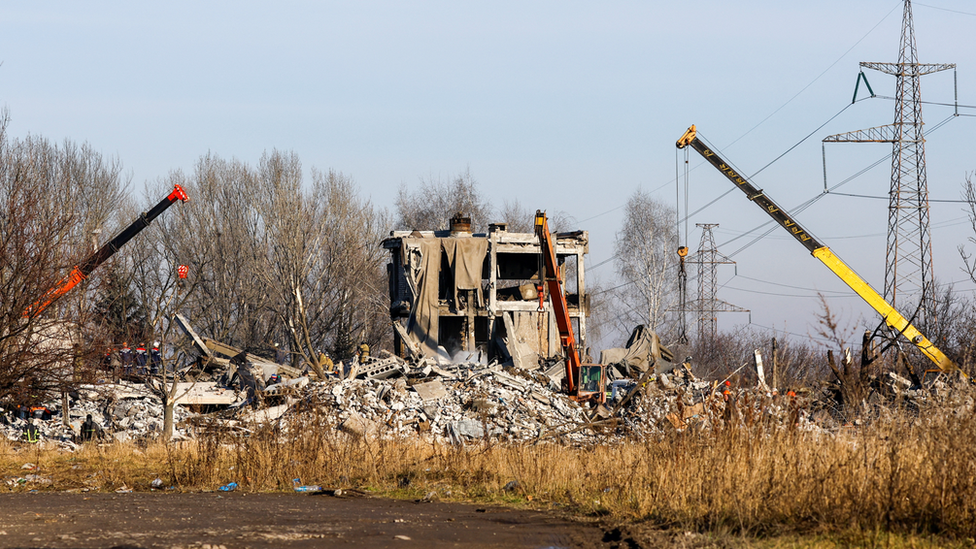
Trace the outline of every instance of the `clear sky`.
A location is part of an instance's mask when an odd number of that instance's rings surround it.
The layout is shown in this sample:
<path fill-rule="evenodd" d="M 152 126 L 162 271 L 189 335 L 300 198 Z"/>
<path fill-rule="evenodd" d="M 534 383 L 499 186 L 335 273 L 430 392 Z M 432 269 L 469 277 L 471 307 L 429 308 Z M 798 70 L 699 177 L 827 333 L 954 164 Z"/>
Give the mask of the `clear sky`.
<path fill-rule="evenodd" d="M 134 190 L 174 169 L 189 170 L 207 151 L 255 164 L 264 150 L 296 151 L 307 167 L 338 170 L 351 177 L 378 206 L 390 207 L 398 186 L 469 169 L 494 203 L 517 198 L 525 208 L 567 211 L 591 234 L 590 266 L 610 258 L 623 202 L 639 187 L 673 205 L 675 201 L 676 140 L 691 123 L 747 175 L 757 171 L 812 132 L 813 136 L 760 174 L 754 181 L 788 210 L 816 196 L 824 188 L 823 136 L 892 123 L 894 106 L 889 98 L 860 101 L 817 130 L 851 102 L 859 61 L 897 62 L 902 3 L 894 0 L 795 2 L 753 0 L 740 2 L 274 2 L 4 2 L 0 14 L 0 103 L 11 111 L 10 133 L 87 142 L 104 154 L 117 156 L 131 173 Z M 778 231 L 733 256 L 738 266 L 720 268 L 721 299 L 752 310 L 752 323 L 803 335 L 810 333 L 819 290 L 830 296 L 831 307 L 850 322 L 874 317 L 834 276 L 784 233 Z M 930 0 L 913 4 L 920 62 L 957 64 L 960 114 L 927 137 L 928 177 L 932 199 L 958 199 L 963 181 L 974 169 L 976 57 L 972 29 L 976 21 L 976 2 L 959 0 Z M 827 196 L 796 217 L 879 289 L 883 283 L 887 202 L 879 199 Z M 973 235 L 960 204 L 934 203 L 931 212 L 937 277 L 944 282 L 966 280 L 956 247 Z M 762 213 L 736 192 L 691 218 L 690 223 L 716 223 L 719 250 L 731 256 L 753 237 L 735 238 L 767 221 Z M 888 155 L 891 146 L 859 144 L 827 147 L 827 180 L 831 187 Z M 707 165 L 691 170 L 690 208 L 693 212 L 727 190 L 730 184 Z M 837 190 L 874 197 L 887 194 L 891 166 L 886 161 Z M 922 77 L 923 101 L 953 103 L 953 72 Z M 870 70 L 867 75 L 877 95 L 894 96 L 894 78 Z M 929 129 L 952 114 L 952 107 L 926 104 L 922 113 Z M 723 315 L 721 329 L 750 321 L 749 315 Z M 613 264 L 606 263 L 590 272 L 613 284 Z M 692 231 L 690 247 L 696 248 L 701 233 Z M 956 286 L 970 296 L 971 282 Z"/>

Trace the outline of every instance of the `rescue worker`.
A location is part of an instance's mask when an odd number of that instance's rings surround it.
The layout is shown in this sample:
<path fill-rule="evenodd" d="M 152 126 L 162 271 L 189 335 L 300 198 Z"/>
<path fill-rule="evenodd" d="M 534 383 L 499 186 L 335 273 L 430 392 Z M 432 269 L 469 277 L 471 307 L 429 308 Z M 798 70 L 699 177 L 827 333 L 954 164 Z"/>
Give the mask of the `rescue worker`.
<path fill-rule="evenodd" d="M 40 433 L 38 428 L 33 422 L 33 418 L 28 418 L 27 422 L 24 428 L 22 435 L 22 439 L 31 444 L 39 442 Z"/>
<path fill-rule="evenodd" d="M 368 345 L 364 340 L 359 347 L 359 353 L 358 357 L 361 364 L 365 362 L 369 358 L 369 354 L 370 350 Z"/>
<path fill-rule="evenodd" d="M 319 352 L 318 361 L 319 365 L 322 371 L 326 373 L 332 373 L 335 369 L 334 363 L 328 355 L 321 351 Z"/>
<path fill-rule="evenodd" d="M 290 363 L 288 353 L 284 349 L 280 348 L 278 343 L 276 342 L 274 343 L 275 355 L 275 361 L 280 364 L 286 364 Z"/>
<path fill-rule="evenodd" d="M 121 362 L 123 371 L 123 375 L 128 376 L 133 374 L 133 356 L 132 349 L 128 346 L 127 342 L 123 342 L 122 347 L 119 352 Z"/>
<path fill-rule="evenodd" d="M 51 419 L 53 412 L 45 406 L 41 405 L 30 407 L 30 413 L 29 417 L 32 418 L 46 421 Z"/>
<path fill-rule="evenodd" d="M 137 374 L 144 377 L 147 373 L 148 354 L 145 343 L 141 343 L 135 350 L 135 361 Z"/>
<path fill-rule="evenodd" d="M 86 421 L 81 425 L 80 433 L 80 437 L 83 442 L 93 441 L 99 434 L 101 430 L 97 423 L 93 421 L 92 415 L 88 414 L 86 417 Z"/>
<path fill-rule="evenodd" d="M 161 353 L 159 349 L 159 342 L 155 341 L 152 349 L 149 356 L 150 372 L 151 375 L 157 375 L 159 372 L 161 364 L 162 364 Z"/>

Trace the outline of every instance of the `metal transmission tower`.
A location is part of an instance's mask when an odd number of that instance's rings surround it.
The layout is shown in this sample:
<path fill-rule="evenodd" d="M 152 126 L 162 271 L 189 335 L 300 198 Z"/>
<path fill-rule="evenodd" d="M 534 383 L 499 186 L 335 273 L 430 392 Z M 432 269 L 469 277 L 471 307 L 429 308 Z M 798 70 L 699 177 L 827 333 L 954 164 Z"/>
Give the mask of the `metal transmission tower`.
<path fill-rule="evenodd" d="M 735 264 L 733 260 L 718 252 L 712 230 L 717 224 L 695 224 L 703 230 L 702 236 L 698 251 L 686 258 L 686 262 L 698 264 L 698 298 L 686 304 L 687 310 L 696 311 L 698 320 L 698 336 L 700 340 L 711 341 L 715 339 L 717 331 L 717 319 L 716 314 L 720 312 L 749 312 L 749 310 L 728 303 L 717 298 L 717 265 L 722 264 Z"/>
<path fill-rule="evenodd" d="M 884 297 L 895 308 L 900 300 L 904 306 L 918 299 L 920 306 L 919 319 L 923 325 L 928 324 L 934 314 L 932 302 L 934 279 L 921 105 L 920 76 L 955 68 L 955 64 L 920 64 L 918 60 L 910 0 L 905 0 L 900 45 L 899 59 L 897 63 L 861 62 L 858 84 L 862 78 L 867 82 L 862 69 L 873 69 L 896 77 L 895 115 L 893 124 L 826 137 L 823 142 L 868 142 L 893 144 L 889 205 Z"/>

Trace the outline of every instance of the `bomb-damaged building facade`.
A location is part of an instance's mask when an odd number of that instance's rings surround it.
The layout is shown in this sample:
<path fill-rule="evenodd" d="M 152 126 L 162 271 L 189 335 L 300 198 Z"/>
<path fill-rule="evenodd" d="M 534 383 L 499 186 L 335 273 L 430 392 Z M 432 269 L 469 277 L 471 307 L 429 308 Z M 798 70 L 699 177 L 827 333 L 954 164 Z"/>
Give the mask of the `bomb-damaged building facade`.
<path fill-rule="evenodd" d="M 511 361 L 518 368 L 535 369 L 549 360 L 563 356 L 559 334 L 551 303 L 544 294 L 539 274 L 542 255 L 538 237 L 533 233 L 508 232 L 506 224 L 492 223 L 486 233 L 472 233 L 469 218 L 459 215 L 452 218 L 450 231 L 393 231 L 381 244 L 391 252 L 388 269 L 395 352 L 402 357 L 423 357 L 457 361 Z M 585 288 L 584 256 L 588 253 L 588 234 L 585 230 L 556 234 L 556 253 L 563 277 L 570 318 L 582 352 L 587 353 L 586 324 L 589 303 Z"/>

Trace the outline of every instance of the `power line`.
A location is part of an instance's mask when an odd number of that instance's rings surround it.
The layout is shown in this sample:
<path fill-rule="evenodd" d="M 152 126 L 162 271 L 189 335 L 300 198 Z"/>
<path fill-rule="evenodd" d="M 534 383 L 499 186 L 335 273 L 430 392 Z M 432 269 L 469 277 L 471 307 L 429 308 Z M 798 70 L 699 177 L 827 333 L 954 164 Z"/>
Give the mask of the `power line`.
<path fill-rule="evenodd" d="M 968 215 L 945 220 L 932 224 L 932 227 L 938 229 L 962 225 L 971 223 Z M 831 241 L 868 238 L 875 238 L 885 236 L 887 233 L 869 233 L 865 234 L 825 237 L 824 240 Z M 791 241 L 795 238 L 791 236 L 767 236 L 766 238 L 777 240 Z M 751 233 L 731 230 L 723 230 L 718 232 L 740 236 Z M 844 195 L 844 193 L 830 193 L 833 194 Z"/>
<path fill-rule="evenodd" d="M 952 103 L 939 102 L 925 101 L 923 100 L 919 103 L 938 106 L 953 107 L 976 109 L 976 106 L 972 105 L 968 105 Z M 874 98 L 890 100 L 896 100 L 896 98 L 889 96 L 879 95 L 875 95 L 864 98 L 867 99 Z"/>
<path fill-rule="evenodd" d="M 728 145 L 730 146 L 740 140 L 753 131 L 785 107 L 822 77 L 845 57 L 879 26 L 900 6 L 896 5 L 863 36 L 838 58 L 825 69 L 808 84 L 778 108 L 733 142 Z"/>
<path fill-rule="evenodd" d="M 832 192 L 828 194 L 859 198 L 874 199 L 889 200 L 889 196 L 877 196 L 846 193 Z M 960 203 L 967 204 L 970 202 L 966 200 L 938 199 L 931 199 L 927 200 L 931 203 Z"/>
<path fill-rule="evenodd" d="M 785 152 L 778 156 L 752 175 L 751 177 L 755 177 L 771 165 L 793 150 L 821 129 L 843 113 L 845 110 L 855 103 L 850 103 L 818 127 L 788 149 Z"/>
<path fill-rule="evenodd" d="M 741 278 L 754 281 L 777 286 L 795 289 L 813 291 L 823 293 L 834 293 L 847 295 L 847 292 L 820 292 L 819 290 L 803 287 L 790 285 L 779 283 L 772 282 L 764 280 L 743 275 L 737 275 L 738 278 Z"/>
<path fill-rule="evenodd" d="M 972 16 L 976 16 L 976 13 L 967 12 L 938 7 L 926 4 L 917 3 L 913 4 L 917 6 L 922 6 L 942 11 Z"/>
<path fill-rule="evenodd" d="M 625 207 L 627 203 L 625 203 L 611 209 L 582 220 L 577 222 L 579 224 L 589 221 L 608 214 L 621 209 Z M 669 181 L 668 185 L 671 183 Z"/>
<path fill-rule="evenodd" d="M 818 201 L 829 194 L 834 190 L 848 183 L 854 179 L 866 173 L 877 166 L 891 158 L 890 152 L 889 154 L 849 177 L 845 179 L 808 200 L 799 206 L 790 211 L 794 215 L 801 213 Z M 728 255 L 732 257 L 757 243 L 776 229 L 773 221 L 768 221 L 745 233 L 722 244 L 724 246 L 736 240 L 761 229 L 768 226 L 773 225 L 769 230 L 755 238 L 751 241 Z M 956 116 L 950 115 L 932 128 L 924 133 L 925 137 L 942 127 Z M 741 170 L 737 170 L 741 174 Z"/>
<path fill-rule="evenodd" d="M 805 86 L 784 103 L 750 129 L 731 142 L 729 146 L 733 145 L 748 135 L 789 104 L 816 82 L 841 61 L 891 15 L 897 8 L 897 6 L 890 11 L 846 51 Z M 595 219 L 621 209 L 627 205 L 624 204 L 582 220 L 581 223 Z M 783 156 L 787 154 L 806 139 L 806 137 L 761 169 L 760 172 Z M 652 194 L 676 182 L 677 177 L 650 191 Z M 687 216 L 689 218 L 728 194 L 730 192 L 726 192 L 702 208 Z M 845 110 L 851 105 L 847 105 L 838 113 L 831 117 L 828 122 Z M 695 170 L 705 163 L 701 162 L 690 169 Z"/>
<path fill-rule="evenodd" d="M 605 289 L 595 292 L 591 292 L 588 294 L 592 296 L 599 295 L 637 283 L 635 281 L 631 281 L 613 287 Z"/>
<path fill-rule="evenodd" d="M 752 323 L 752 325 L 761 328 L 777 333 L 781 333 L 786 334 L 824 344 L 831 344 L 834 343 L 826 338 L 811 336 L 808 334 L 799 334 L 758 324 Z"/>
<path fill-rule="evenodd" d="M 774 296 L 779 297 L 804 298 L 806 299 L 819 297 L 820 294 L 806 294 L 802 295 L 798 294 L 787 294 L 771 292 L 767 292 L 758 290 L 752 290 L 730 286 L 723 286 L 723 289 L 730 289 L 750 293 Z M 860 297 L 856 294 L 851 295 L 840 295 L 828 296 L 834 299 L 845 298 L 855 298 Z"/>

